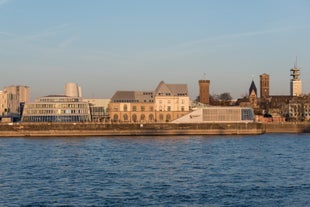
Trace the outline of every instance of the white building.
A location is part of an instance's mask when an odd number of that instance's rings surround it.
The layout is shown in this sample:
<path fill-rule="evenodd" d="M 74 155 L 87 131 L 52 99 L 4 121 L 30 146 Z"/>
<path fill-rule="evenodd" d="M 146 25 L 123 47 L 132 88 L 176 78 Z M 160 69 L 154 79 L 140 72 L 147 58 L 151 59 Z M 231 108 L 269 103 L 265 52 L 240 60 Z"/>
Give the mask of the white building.
<path fill-rule="evenodd" d="M 230 123 L 249 122 L 253 122 L 255 117 L 254 118 L 254 113 L 252 108 L 244 107 L 207 107 L 203 108 L 200 108 L 178 119 L 173 121 L 172 123 L 226 123 Z"/>
<path fill-rule="evenodd" d="M 290 82 L 290 95 L 293 96 L 301 96 L 302 94 L 302 82 L 299 78 L 300 74 L 300 70 L 297 66 L 293 66 L 295 67 L 291 69 L 291 74 L 292 78 Z"/>

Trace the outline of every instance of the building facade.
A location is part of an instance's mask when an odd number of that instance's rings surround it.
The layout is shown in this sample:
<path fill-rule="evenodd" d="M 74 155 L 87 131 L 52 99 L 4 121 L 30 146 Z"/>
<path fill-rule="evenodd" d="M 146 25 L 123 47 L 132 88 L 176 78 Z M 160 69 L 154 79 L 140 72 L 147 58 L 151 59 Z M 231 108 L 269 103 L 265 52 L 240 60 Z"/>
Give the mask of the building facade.
<path fill-rule="evenodd" d="M 139 122 L 154 122 L 155 120 L 154 97 L 154 93 L 149 91 L 117 91 L 113 96 L 109 105 L 109 112 L 110 120 L 115 123 L 116 122 L 130 123 Z"/>
<path fill-rule="evenodd" d="M 269 75 L 264 73 L 265 74 L 260 75 L 260 98 L 268 98 L 270 94 L 270 87 L 269 83 L 270 81 Z"/>
<path fill-rule="evenodd" d="M 209 92 L 210 84 L 210 80 L 199 80 L 199 102 L 200 102 L 204 104 L 208 104 L 206 105 L 210 104 L 210 97 Z"/>
<path fill-rule="evenodd" d="M 30 88 L 27 86 L 22 86 L 18 85 L 16 86 L 9 86 L 4 88 L 0 93 L 0 116 L 9 116 L 13 114 L 16 115 L 20 115 L 22 111 L 22 107 L 24 103 L 28 103 L 30 100 Z"/>
<path fill-rule="evenodd" d="M 188 89 L 186 84 L 167 84 L 162 81 L 161 81 L 155 90 L 155 101 L 156 121 L 161 122 L 168 122 L 176 119 L 190 112 L 190 101 L 188 93 Z"/>
<path fill-rule="evenodd" d="M 91 121 L 98 122 L 102 122 L 107 121 L 109 116 L 108 115 L 108 106 L 111 100 L 112 99 L 97 99 L 92 98 L 88 99 L 82 99 L 89 104 L 91 117 Z"/>
<path fill-rule="evenodd" d="M 296 97 L 289 101 L 288 108 L 287 118 L 292 121 L 309 121 L 310 119 L 310 97 L 304 96 L 306 97 Z"/>
<path fill-rule="evenodd" d="M 188 95 L 187 84 L 166 84 L 162 80 L 154 91 L 117 91 L 113 96 L 109 105 L 109 114 L 111 122 L 140 123 L 165 122 L 169 122 L 186 114 L 189 112 L 190 102 Z"/>
<path fill-rule="evenodd" d="M 25 103 L 22 119 L 23 122 L 86 122 L 91 121 L 91 117 L 90 113 L 89 104 L 83 100 L 79 97 L 70 97 L 62 95 L 50 95 L 52 96 L 47 96 L 36 99 L 36 101 L 32 103 Z"/>
<path fill-rule="evenodd" d="M 229 107 L 207 107 L 198 109 L 180 118 L 173 121 L 172 123 L 231 123 L 250 122 L 254 122 L 255 117 L 254 114 L 253 109 L 249 107 L 231 107 L 227 106 Z"/>

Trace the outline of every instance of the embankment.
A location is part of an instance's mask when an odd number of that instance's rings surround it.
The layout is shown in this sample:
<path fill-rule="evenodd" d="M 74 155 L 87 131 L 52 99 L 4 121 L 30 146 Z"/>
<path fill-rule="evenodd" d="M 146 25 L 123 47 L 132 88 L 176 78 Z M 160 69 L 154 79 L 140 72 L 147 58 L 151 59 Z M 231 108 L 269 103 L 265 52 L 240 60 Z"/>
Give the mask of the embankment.
<path fill-rule="evenodd" d="M 251 135 L 267 133 L 305 133 L 310 132 L 310 123 L 215 123 L 193 124 L 174 124 L 170 123 L 156 124 L 115 124 L 93 123 L 30 123 L 8 124 L 2 123 L 4 124 L 0 124 L 0 137 L 42 137 L 85 136 L 135 136 L 177 135 Z"/>
<path fill-rule="evenodd" d="M 130 136 L 141 135 L 208 135 L 208 134 L 212 135 L 217 134 L 221 135 L 238 134 L 242 135 L 245 134 L 262 134 L 262 126 L 255 123 L 225 123 L 219 124 L 215 123 L 209 124 L 173 124 L 169 123 L 157 124 L 114 124 L 92 123 L 23 123 L 21 124 L 15 124 L 11 125 L 5 124 L 0 124 L 0 137 L 23 137 L 62 136 L 111 136 L 126 135 Z"/>

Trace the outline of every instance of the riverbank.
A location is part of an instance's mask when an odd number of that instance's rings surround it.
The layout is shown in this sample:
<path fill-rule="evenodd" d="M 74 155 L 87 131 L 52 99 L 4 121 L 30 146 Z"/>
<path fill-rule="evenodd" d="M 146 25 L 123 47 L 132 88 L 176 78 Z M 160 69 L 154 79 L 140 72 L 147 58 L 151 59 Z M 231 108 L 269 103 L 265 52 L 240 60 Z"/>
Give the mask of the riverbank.
<path fill-rule="evenodd" d="M 154 124 L 115 124 L 93 123 L 36 123 L 0 124 L 0 137 L 47 137 L 68 136 L 66 137 L 75 136 L 154 136 L 177 135 L 254 135 L 268 133 L 310 133 L 310 122 L 300 122 L 296 123 L 290 122 L 285 122 L 283 123 L 214 123 L 192 124 L 174 124 L 170 123 Z"/>

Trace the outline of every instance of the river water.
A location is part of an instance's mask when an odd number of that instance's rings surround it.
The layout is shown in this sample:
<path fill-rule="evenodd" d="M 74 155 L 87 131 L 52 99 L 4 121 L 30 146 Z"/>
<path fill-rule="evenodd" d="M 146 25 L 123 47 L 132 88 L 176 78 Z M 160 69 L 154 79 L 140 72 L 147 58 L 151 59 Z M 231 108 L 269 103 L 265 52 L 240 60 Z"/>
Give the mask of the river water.
<path fill-rule="evenodd" d="M 0 206 L 133 206 L 310 206 L 310 134 L 266 134 L 257 136 L 214 136 L 114 137 L 62 138 L 0 138 Z"/>

